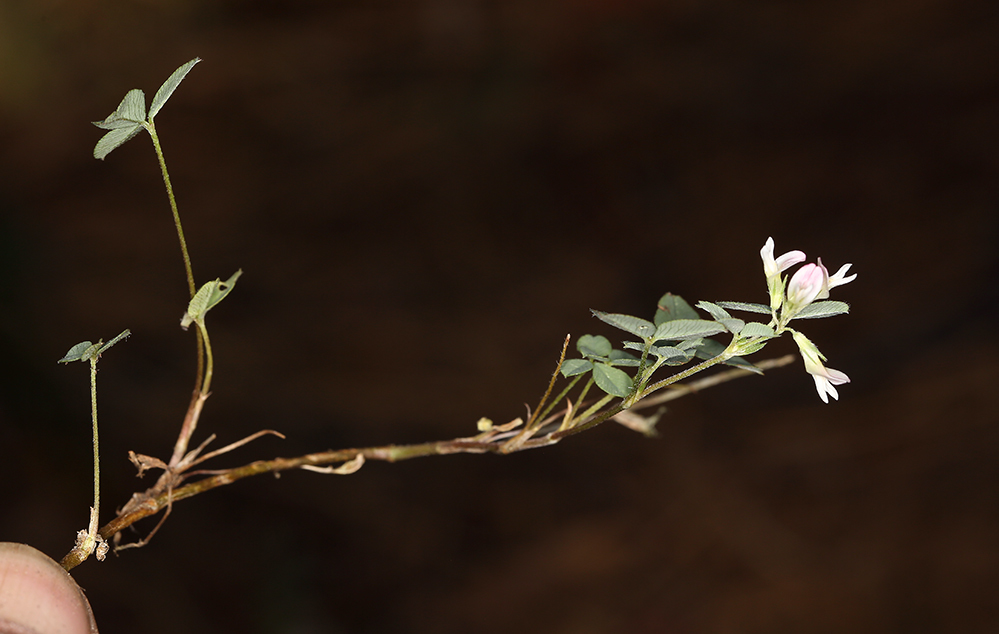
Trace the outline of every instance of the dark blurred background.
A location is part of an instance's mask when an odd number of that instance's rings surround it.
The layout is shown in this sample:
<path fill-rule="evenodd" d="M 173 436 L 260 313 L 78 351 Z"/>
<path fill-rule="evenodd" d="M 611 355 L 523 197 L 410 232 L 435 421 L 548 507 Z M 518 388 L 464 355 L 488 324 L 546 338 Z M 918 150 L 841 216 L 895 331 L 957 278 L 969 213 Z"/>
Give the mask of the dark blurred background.
<path fill-rule="evenodd" d="M 565 333 L 618 335 L 589 316 L 589 308 L 649 315 L 668 290 L 691 299 L 766 301 L 758 250 L 771 234 L 779 252 L 797 248 L 835 268 L 851 261 L 859 278 L 834 294 L 854 306 L 850 316 L 801 324 L 837 368 L 853 377 L 836 403 L 822 405 L 800 363 L 672 403 L 654 441 L 612 424 L 544 450 L 509 456 L 453 456 L 367 466 L 351 477 L 295 473 L 254 478 L 181 503 L 149 547 L 77 568 L 104 632 L 636 632 L 999 632 L 999 441 L 995 320 L 999 271 L 999 11 L 991 0 L 858 0 L 809 2 L 460 0 L 43 2 L 6 0 L 0 7 L 0 334 L 5 352 L 0 390 L 0 540 L 26 542 L 59 559 L 86 522 L 92 487 L 87 368 L 54 363 L 77 341 L 135 333 L 103 359 L 100 376 L 104 521 L 139 488 L 127 450 L 168 457 L 193 386 L 193 334 L 177 327 L 186 306 L 186 285 L 166 198 L 148 135 L 138 137 L 100 162 L 90 157 L 103 120 L 131 87 L 151 95 L 176 66 L 203 57 L 157 119 L 200 282 L 245 270 L 234 294 L 209 317 L 218 370 L 196 441 L 214 431 L 225 444 L 264 427 L 282 430 L 288 440 L 264 439 L 213 462 L 217 468 L 324 449 L 469 436 L 480 416 L 509 421 L 541 396 Z M 794 351 L 787 337 L 763 356 Z"/>

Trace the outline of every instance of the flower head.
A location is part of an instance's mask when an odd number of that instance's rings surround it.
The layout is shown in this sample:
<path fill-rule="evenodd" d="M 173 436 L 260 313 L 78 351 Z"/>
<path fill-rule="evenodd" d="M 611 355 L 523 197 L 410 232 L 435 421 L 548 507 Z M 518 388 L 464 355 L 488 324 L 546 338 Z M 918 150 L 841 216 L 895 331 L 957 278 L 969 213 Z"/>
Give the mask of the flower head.
<path fill-rule="evenodd" d="M 849 276 L 845 275 L 851 264 L 847 264 L 840 268 L 835 275 L 829 276 L 828 271 L 819 257 L 816 264 L 808 264 L 800 268 L 791 278 L 787 285 L 787 295 L 782 316 L 785 323 L 814 301 L 828 298 L 830 289 L 853 281 L 857 276 L 856 274 Z"/>
<path fill-rule="evenodd" d="M 784 313 L 795 314 L 818 298 L 824 292 L 828 297 L 828 274 L 820 259 L 818 264 L 808 264 L 800 268 L 791 278 L 787 286 L 787 297 L 784 307 Z"/>
<path fill-rule="evenodd" d="M 824 403 L 828 403 L 828 395 L 838 400 L 838 393 L 834 386 L 850 382 L 849 377 L 844 373 L 835 369 L 827 368 L 822 363 L 826 358 L 809 339 L 800 332 L 792 331 L 793 337 L 798 346 L 804 361 L 806 371 L 813 377 L 818 394 Z"/>

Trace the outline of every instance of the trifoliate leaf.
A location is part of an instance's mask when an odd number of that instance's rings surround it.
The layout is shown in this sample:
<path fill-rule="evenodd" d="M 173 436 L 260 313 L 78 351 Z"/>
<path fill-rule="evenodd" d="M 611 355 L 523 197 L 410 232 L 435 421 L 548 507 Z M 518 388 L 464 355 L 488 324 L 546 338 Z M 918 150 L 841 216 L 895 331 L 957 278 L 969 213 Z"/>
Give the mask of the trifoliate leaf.
<path fill-rule="evenodd" d="M 95 344 L 89 341 L 80 342 L 72 347 L 58 362 L 61 363 L 68 363 L 74 361 L 87 361 L 99 358 L 101 354 L 114 345 L 130 336 L 130 330 L 127 329 L 121 333 L 106 344 L 101 339 Z"/>
<path fill-rule="evenodd" d="M 697 312 L 681 297 L 671 293 L 667 293 L 659 299 L 654 320 L 655 325 L 658 326 L 667 321 L 678 319 L 699 319 Z"/>
<path fill-rule="evenodd" d="M 110 131 L 97 142 L 94 151 L 94 157 L 102 160 L 112 151 L 129 140 L 142 130 L 145 119 L 145 99 L 143 91 L 138 89 L 133 89 L 128 92 L 116 110 L 103 121 L 92 123 L 98 127 Z"/>
<path fill-rule="evenodd" d="M 653 323 L 643 319 L 629 315 L 608 313 L 590 309 L 594 316 L 611 325 L 644 339 L 651 337 L 656 332 L 656 327 Z"/>
<path fill-rule="evenodd" d="M 598 387 L 608 394 L 619 397 L 626 397 L 630 393 L 632 386 L 632 379 L 624 372 L 618 369 L 602 363 L 596 363 L 593 369 L 593 378 Z"/>
<path fill-rule="evenodd" d="M 678 319 L 664 322 L 659 325 L 654 335 L 654 340 L 679 340 L 710 336 L 724 331 L 725 327 L 714 321 L 695 319 Z"/>
<path fill-rule="evenodd" d="M 223 283 L 218 279 L 204 284 L 190 301 L 187 311 L 181 321 L 181 327 L 186 330 L 192 322 L 196 322 L 202 320 L 207 312 L 224 299 L 231 290 L 242 273 L 241 268 Z"/>
<path fill-rule="evenodd" d="M 153 119 L 189 72 L 201 59 L 195 58 L 180 67 L 163 83 L 154 96 L 150 106 L 148 117 L 150 121 Z"/>
<path fill-rule="evenodd" d="M 584 335 L 577 342 L 577 350 L 585 357 L 600 357 L 605 358 L 609 356 L 612 350 L 612 346 L 610 342 L 606 337 L 602 336 Z"/>

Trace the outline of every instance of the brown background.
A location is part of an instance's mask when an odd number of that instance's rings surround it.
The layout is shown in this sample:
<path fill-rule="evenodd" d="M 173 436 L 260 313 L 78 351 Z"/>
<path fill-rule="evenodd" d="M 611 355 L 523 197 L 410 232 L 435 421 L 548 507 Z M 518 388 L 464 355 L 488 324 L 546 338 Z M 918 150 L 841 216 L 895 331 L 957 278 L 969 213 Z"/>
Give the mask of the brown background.
<path fill-rule="evenodd" d="M 841 402 L 822 406 L 800 364 L 679 401 L 670 409 L 656 441 L 610 425 L 549 449 L 508 457 L 458 456 L 368 466 L 349 478 L 297 473 L 254 479 L 181 503 L 150 547 L 77 570 L 105 632 L 993 632 L 999 630 L 999 435 L 996 390 L 999 17 L 991 0 L 813 2 L 448 0 L 340 2 L 8 2 L 0 5 L 0 331 L 5 358 L 0 393 L 0 540 L 27 542 L 58 558 L 85 524 L 91 491 L 86 369 L 54 363 L 75 342 L 134 331 L 100 366 L 105 520 L 138 487 L 126 451 L 168 455 L 193 383 L 193 337 L 176 326 L 187 302 L 178 251 L 149 138 L 139 137 L 101 163 L 89 157 L 100 131 L 93 128 L 133 86 L 152 94 L 173 69 L 194 56 L 204 57 L 157 119 L 201 282 L 245 269 L 236 292 L 210 318 L 219 367 L 202 426 L 226 443 L 266 426 L 286 432 L 216 461 L 218 467 L 330 448 L 469 435 L 480 415 L 509 421 L 540 396 L 565 332 L 617 335 L 589 316 L 589 307 L 649 315 L 665 290 L 693 299 L 765 300 L 758 250 L 767 237 L 860 274 L 836 296 L 853 304 L 852 315 L 803 327 L 853 383 L 841 389 Z M 771 347 L 774 355 L 794 349 L 786 339 Z"/>

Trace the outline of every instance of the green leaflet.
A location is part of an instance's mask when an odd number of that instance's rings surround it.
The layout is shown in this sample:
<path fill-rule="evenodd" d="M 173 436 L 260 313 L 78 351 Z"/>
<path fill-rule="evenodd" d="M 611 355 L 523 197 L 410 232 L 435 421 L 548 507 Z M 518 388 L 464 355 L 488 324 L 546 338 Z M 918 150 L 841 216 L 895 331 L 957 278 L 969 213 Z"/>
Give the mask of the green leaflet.
<path fill-rule="evenodd" d="M 241 268 L 223 283 L 218 279 L 204 284 L 190 301 L 187 311 L 181 321 L 181 327 L 186 330 L 192 322 L 199 322 L 204 319 L 206 313 L 226 297 L 231 290 L 242 273 Z"/>
<path fill-rule="evenodd" d="M 148 117 L 150 121 L 154 118 L 182 81 L 194 66 L 202 60 L 199 58 L 195 58 L 181 66 L 163 83 L 154 96 L 150 106 Z"/>
<path fill-rule="evenodd" d="M 632 386 L 632 379 L 623 371 L 603 363 L 596 363 L 593 369 L 593 378 L 598 387 L 608 394 L 623 398 L 630 394 Z"/>

